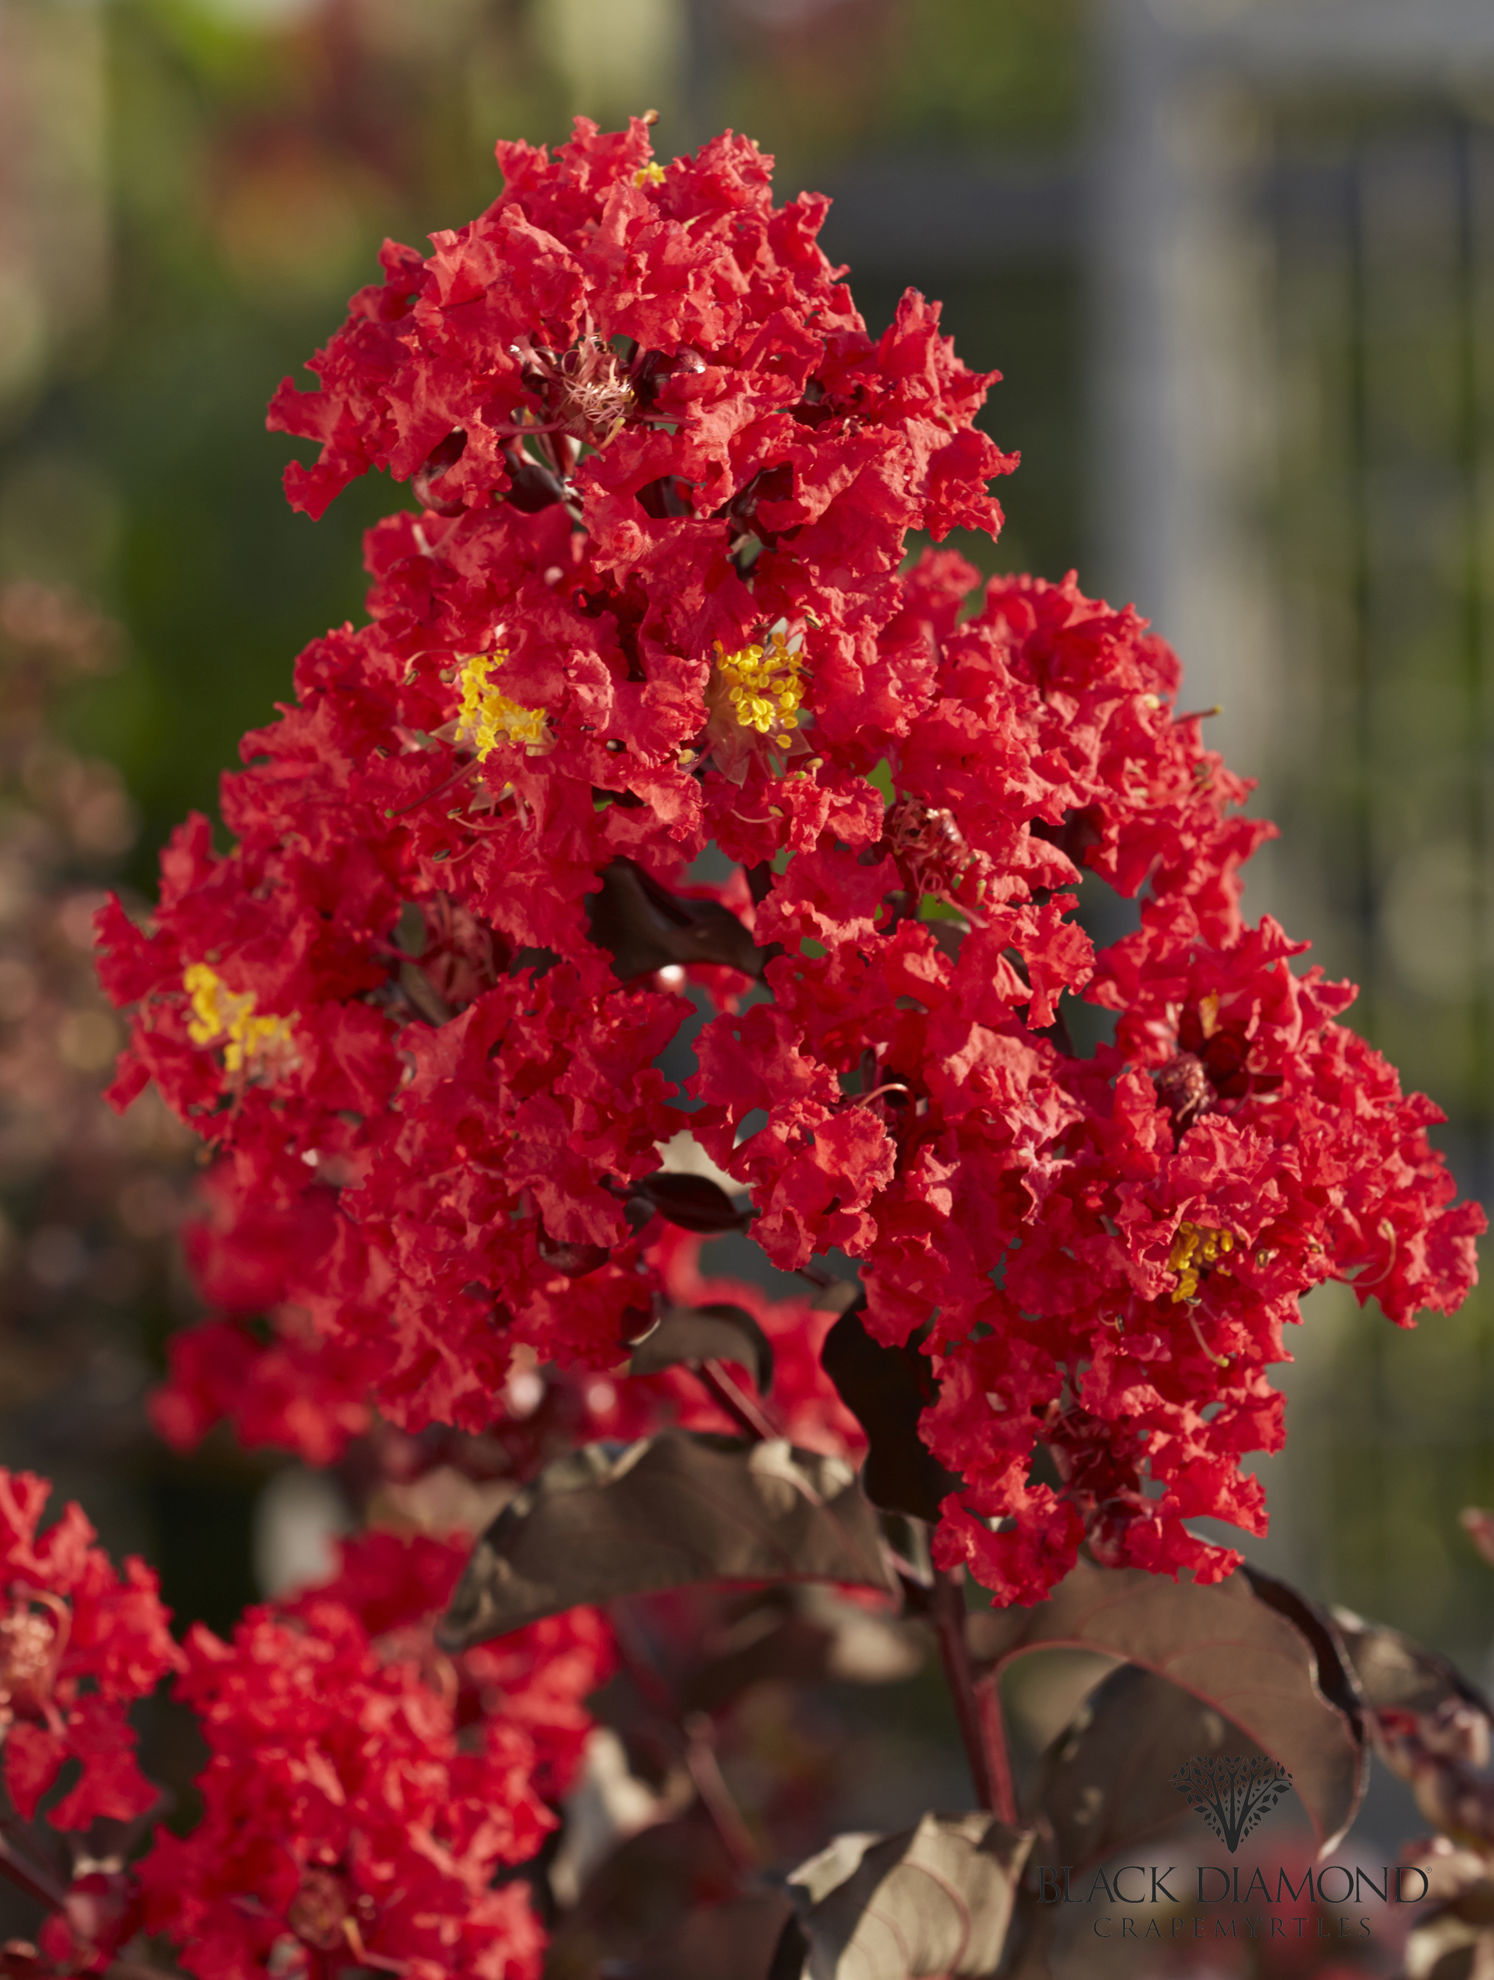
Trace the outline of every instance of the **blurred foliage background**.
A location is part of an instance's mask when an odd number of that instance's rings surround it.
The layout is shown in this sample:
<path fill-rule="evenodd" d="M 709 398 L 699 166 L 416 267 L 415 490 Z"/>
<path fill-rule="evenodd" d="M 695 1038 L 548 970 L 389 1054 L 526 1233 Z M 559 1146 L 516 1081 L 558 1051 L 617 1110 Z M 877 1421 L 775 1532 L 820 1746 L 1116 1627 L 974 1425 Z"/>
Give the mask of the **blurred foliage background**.
<path fill-rule="evenodd" d="M 493 138 L 560 139 L 577 110 L 606 121 L 655 106 L 660 147 L 683 149 L 730 123 L 776 153 L 782 194 L 810 184 L 837 196 L 825 238 L 875 328 L 908 283 L 941 297 L 964 358 L 1005 372 L 986 417 L 1001 445 L 1023 450 L 998 546 L 964 545 L 985 567 L 1080 575 L 1154 613 L 1195 674 L 1190 705 L 1224 704 L 1218 736 L 1289 830 L 1250 898 L 1316 935 L 1319 959 L 1366 985 L 1359 1021 L 1453 1116 L 1447 1139 L 1466 1189 L 1489 1196 L 1494 1044 L 1490 773 L 1494 414 L 1494 45 L 1476 10 L 1433 0 L 1371 70 L 1360 59 L 1387 7 L 1361 0 L 633 0 L 0 0 L 0 1295 L 0 1460 L 41 1466 L 84 1500 L 110 1540 L 150 1552 L 179 1611 L 224 1624 L 248 1595 L 251 1531 L 288 1498 L 261 1490 L 272 1467 L 214 1448 L 188 1463 L 166 1457 L 145 1433 L 142 1402 L 168 1329 L 192 1312 L 172 1246 L 191 1156 L 147 1104 L 117 1124 L 93 1100 L 116 1037 L 88 982 L 85 922 L 103 884 L 150 892 L 160 842 L 288 689 L 294 653 L 361 607 L 360 530 L 404 494 L 378 482 L 349 491 L 319 525 L 290 514 L 277 486 L 287 447 L 261 427 L 268 394 L 332 331 L 386 233 L 410 242 L 470 217 L 498 191 Z M 1321 1298 L 1289 1376 L 1291 1451 L 1269 1469 L 1276 1522 L 1268 1562 L 1479 1664 L 1494 1628 L 1494 1587 L 1455 1531 L 1460 1505 L 1494 1500 L 1494 1356 L 1487 1299 L 1404 1338 L 1347 1299 Z"/>

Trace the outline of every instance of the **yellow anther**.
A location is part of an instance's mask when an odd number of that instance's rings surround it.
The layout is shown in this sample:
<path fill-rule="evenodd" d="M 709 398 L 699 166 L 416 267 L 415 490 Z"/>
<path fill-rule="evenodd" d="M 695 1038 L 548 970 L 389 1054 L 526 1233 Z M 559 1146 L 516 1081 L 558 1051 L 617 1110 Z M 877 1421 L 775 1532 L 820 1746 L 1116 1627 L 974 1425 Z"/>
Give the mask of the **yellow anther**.
<path fill-rule="evenodd" d="M 1235 1232 L 1215 1232 L 1200 1224 L 1179 1224 L 1171 1240 L 1171 1251 L 1167 1251 L 1167 1271 L 1177 1272 L 1177 1284 L 1173 1289 L 1173 1304 L 1199 1297 L 1199 1280 L 1206 1271 L 1230 1271 L 1223 1261 L 1235 1247 Z"/>
<path fill-rule="evenodd" d="M 214 970 L 206 964 L 193 963 L 184 970 L 183 985 L 192 1003 L 187 1030 L 192 1043 L 202 1046 L 223 1043 L 225 1069 L 230 1072 L 240 1071 L 246 1064 L 294 1048 L 294 1035 L 290 1021 L 278 1015 L 255 1015 L 256 1000 L 251 993 L 233 993 Z"/>
<path fill-rule="evenodd" d="M 738 725 L 771 737 L 776 747 L 787 750 L 792 740 L 791 732 L 799 727 L 799 710 L 804 693 L 799 649 L 790 646 L 783 630 L 774 629 L 763 644 L 753 644 L 728 655 L 718 640 L 715 645 L 715 674 Z"/>
<path fill-rule="evenodd" d="M 655 185 L 662 183 L 665 177 L 665 168 L 657 162 L 651 162 L 634 173 L 634 186 Z"/>
<path fill-rule="evenodd" d="M 1176 1230 L 1169 1253 L 1168 1268 L 1177 1275 L 1178 1283 L 1172 1295 L 1173 1304 L 1197 1298 L 1202 1273 L 1211 1269 L 1227 1270 L 1221 1260 L 1234 1249 L 1235 1239 L 1232 1231 L 1206 1228 L 1183 1220 Z"/>
<path fill-rule="evenodd" d="M 463 662 L 459 679 L 461 700 L 455 731 L 457 741 L 470 744 L 481 762 L 499 743 L 522 744 L 533 752 L 550 747 L 545 709 L 525 707 L 507 698 L 491 682 L 491 675 L 503 665 L 509 655 L 501 650 L 469 657 Z"/>

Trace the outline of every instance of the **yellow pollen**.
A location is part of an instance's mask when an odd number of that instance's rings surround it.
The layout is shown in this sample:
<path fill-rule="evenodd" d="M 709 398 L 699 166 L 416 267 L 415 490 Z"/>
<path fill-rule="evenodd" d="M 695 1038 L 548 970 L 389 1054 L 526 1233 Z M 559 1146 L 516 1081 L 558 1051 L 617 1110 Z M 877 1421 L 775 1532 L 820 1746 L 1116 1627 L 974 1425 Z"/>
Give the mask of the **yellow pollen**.
<path fill-rule="evenodd" d="M 799 724 L 798 710 L 803 698 L 799 651 L 790 648 L 782 630 L 770 632 L 765 644 L 753 644 L 728 655 L 718 640 L 715 644 L 715 665 L 737 723 L 771 737 L 778 748 L 787 749 Z"/>
<path fill-rule="evenodd" d="M 254 995 L 233 993 L 209 965 L 194 962 L 184 970 L 183 986 L 192 1001 L 187 1033 L 194 1044 L 201 1046 L 223 1042 L 225 1069 L 232 1073 L 280 1048 L 292 1047 L 294 1042 L 291 1021 L 276 1015 L 256 1015 Z"/>
<path fill-rule="evenodd" d="M 662 183 L 665 177 L 665 168 L 657 162 L 651 162 L 634 173 L 634 186 L 655 185 Z"/>
<path fill-rule="evenodd" d="M 1168 1268 L 1178 1275 L 1178 1283 L 1172 1295 L 1173 1304 L 1197 1298 L 1202 1273 L 1210 1269 L 1229 1270 L 1222 1261 L 1235 1247 L 1235 1238 L 1231 1231 L 1206 1228 L 1185 1221 L 1180 1223 L 1174 1236 L 1169 1254 Z"/>
<path fill-rule="evenodd" d="M 463 662 L 460 675 L 461 702 L 456 729 L 456 740 L 471 743 L 480 762 L 500 743 L 522 744 L 532 750 L 548 748 L 547 717 L 544 708 L 527 708 L 507 698 L 491 683 L 490 676 L 506 662 L 507 652 L 501 650 L 469 657 Z"/>

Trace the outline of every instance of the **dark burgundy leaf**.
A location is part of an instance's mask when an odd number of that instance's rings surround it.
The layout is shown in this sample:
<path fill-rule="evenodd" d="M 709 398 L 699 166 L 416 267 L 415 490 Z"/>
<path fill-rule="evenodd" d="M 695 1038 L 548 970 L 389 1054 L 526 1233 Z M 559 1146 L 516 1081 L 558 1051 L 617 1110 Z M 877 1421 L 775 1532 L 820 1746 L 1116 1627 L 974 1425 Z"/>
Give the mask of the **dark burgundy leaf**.
<path fill-rule="evenodd" d="M 925 1664 L 930 1646 L 929 1633 L 917 1624 L 876 1612 L 838 1596 L 833 1589 L 819 1584 L 780 1589 L 739 1616 L 711 1656 L 686 1675 L 681 1692 L 682 1708 L 717 1713 L 754 1685 L 765 1682 L 798 1685 L 835 1682 L 867 1685 L 900 1682 L 912 1676 Z"/>
<path fill-rule="evenodd" d="M 944 1817 L 928 1814 L 912 1830 L 884 1838 L 843 1836 L 790 1876 L 790 1887 L 802 1909 L 786 1928 L 773 1966 L 773 1980 L 923 1980 L 928 1975 L 967 1980 L 996 1973 L 1004 1949 L 1021 1873 L 1033 1840 L 1032 1832 L 1011 1829 L 987 1813 Z"/>
<path fill-rule="evenodd" d="M 1261 1750 L 1214 1707 L 1146 1669 L 1126 1663 L 1106 1676 L 1086 1699 L 1074 1719 L 1042 1757 L 1027 1795 L 1030 1818 L 1052 1831 L 1054 1860 L 1081 1872 L 1170 1827 L 1189 1813 L 1171 1778 L 1189 1759 L 1221 1753 L 1255 1754 Z"/>
<path fill-rule="evenodd" d="M 628 1369 L 632 1375 L 650 1375 L 677 1364 L 699 1365 L 712 1359 L 734 1361 L 749 1372 L 760 1395 L 771 1390 L 774 1367 L 772 1345 L 753 1316 L 742 1307 L 728 1303 L 713 1303 L 696 1307 L 666 1306 L 652 1330 L 635 1344 Z"/>
<path fill-rule="evenodd" d="M 752 1443 L 673 1430 L 626 1446 L 588 1446 L 550 1464 L 510 1502 L 479 1541 L 437 1634 L 443 1648 L 455 1652 L 570 1607 L 703 1582 L 820 1580 L 892 1590 L 875 1514 L 843 1460 L 794 1449 L 782 1440 Z"/>
<path fill-rule="evenodd" d="M 821 1362 L 840 1396 L 868 1434 L 868 1452 L 863 1471 L 863 1487 L 874 1504 L 932 1522 L 938 1520 L 941 1500 L 960 1484 L 934 1457 L 919 1437 L 919 1418 L 935 1396 L 929 1360 L 913 1346 L 887 1347 L 871 1338 L 860 1316 L 861 1298 L 838 1319 L 827 1335 L 821 1351 Z"/>
<path fill-rule="evenodd" d="M 630 1980 L 707 1980 L 765 1980 L 783 1931 L 793 1916 L 792 1901 L 784 1890 L 763 1888 L 748 1891 L 710 1908 L 700 1908 L 687 1915 L 676 1928 L 656 1938 L 630 1967 Z"/>
<path fill-rule="evenodd" d="M 602 1947 L 608 1959 L 636 1972 L 652 1953 L 668 1945 L 696 1910 L 727 1901 L 740 1884 L 740 1870 L 699 1803 L 678 1816 L 654 1822 L 624 1836 L 583 1868 L 581 1886 L 552 1935 L 545 1971 L 552 1975 L 595 1976 Z"/>
<path fill-rule="evenodd" d="M 1017 1655 L 1049 1646 L 1100 1651 L 1152 1670 L 1219 1712 L 1289 1772 L 1323 1851 L 1346 1832 L 1362 1797 L 1367 1762 L 1359 1717 L 1330 1701 L 1320 1684 L 1317 1652 L 1299 1627 L 1258 1595 L 1242 1573 L 1212 1587 L 1138 1570 L 1106 1570 L 1082 1560 L 1045 1604 L 981 1613 L 970 1618 L 971 1654 L 992 1677 Z"/>
<path fill-rule="evenodd" d="M 631 860 L 623 858 L 613 861 L 602 873 L 600 891 L 586 896 L 592 941 L 612 954 L 615 974 L 624 982 L 671 964 L 707 963 L 726 966 L 759 978 L 766 958 L 737 917 L 718 902 L 676 896 Z"/>
<path fill-rule="evenodd" d="M 1281 1615 L 1307 1639 L 1317 1660 L 1317 1681 L 1326 1698 L 1358 1722 L 1365 1702 L 1361 1686 L 1335 1615 L 1310 1600 L 1291 1585 L 1246 1563 L 1240 1568 L 1258 1599 Z"/>
<path fill-rule="evenodd" d="M 744 1230 L 753 1213 L 737 1209 L 723 1188 L 707 1177 L 685 1173 L 659 1172 L 627 1185 L 630 1198 L 683 1229 L 702 1235 L 716 1235 Z"/>

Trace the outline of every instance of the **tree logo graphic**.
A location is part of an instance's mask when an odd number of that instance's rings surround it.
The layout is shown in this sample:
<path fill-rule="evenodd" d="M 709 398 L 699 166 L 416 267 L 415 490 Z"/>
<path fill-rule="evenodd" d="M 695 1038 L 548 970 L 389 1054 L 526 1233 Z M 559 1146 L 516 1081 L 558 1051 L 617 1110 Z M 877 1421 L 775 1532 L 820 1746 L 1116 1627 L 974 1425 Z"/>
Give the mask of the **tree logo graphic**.
<path fill-rule="evenodd" d="M 1233 1854 L 1243 1840 L 1292 1788 L 1291 1774 L 1265 1755 L 1220 1754 L 1192 1757 L 1171 1776 L 1172 1783 Z"/>

